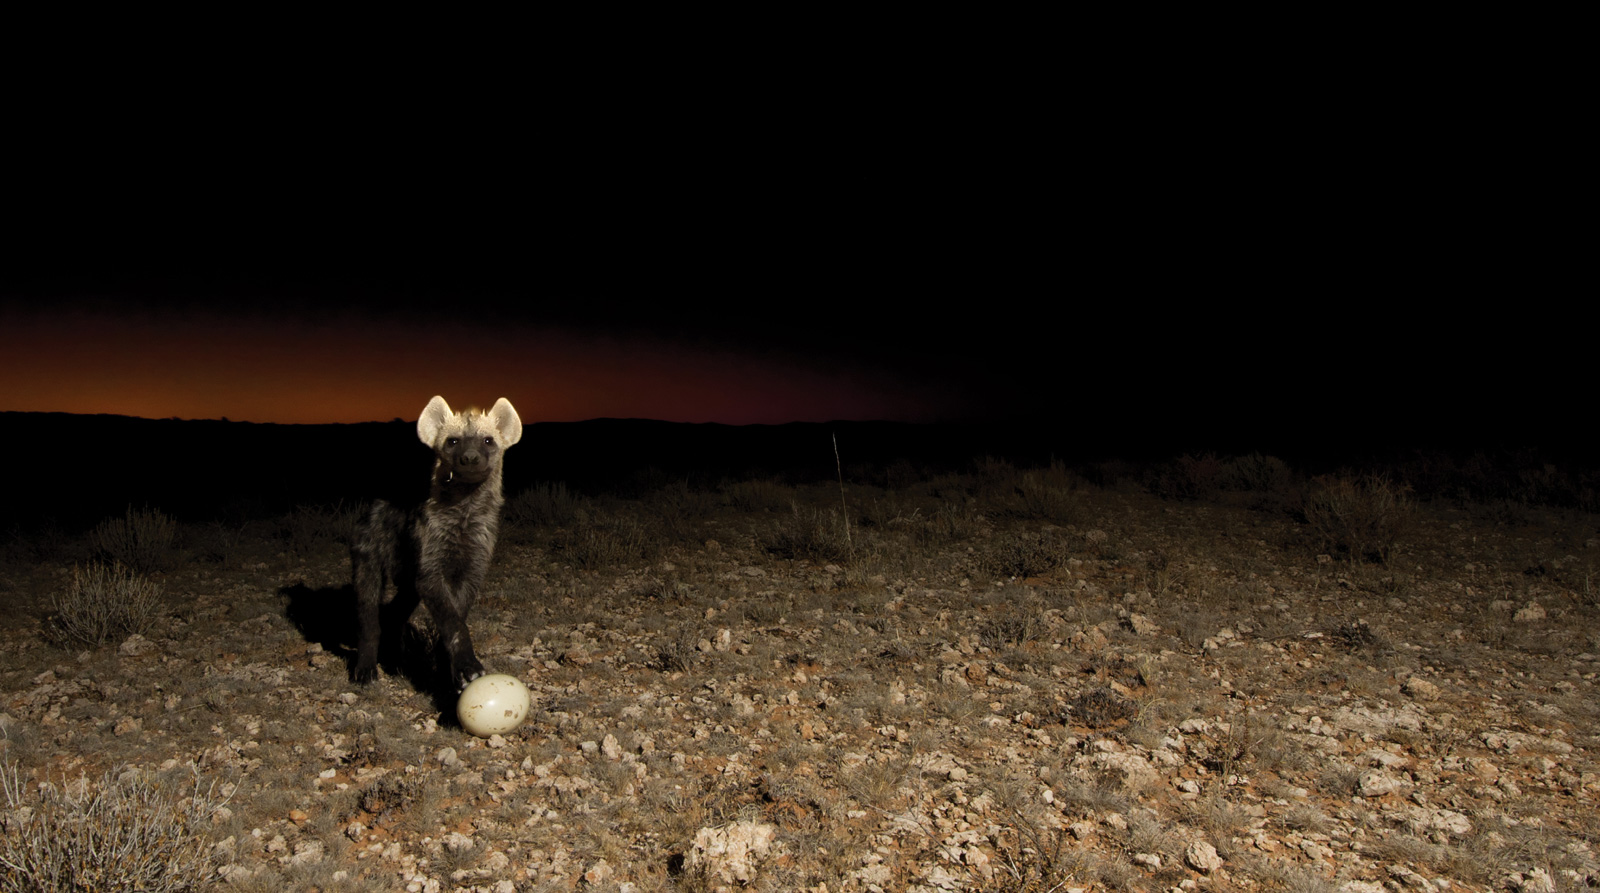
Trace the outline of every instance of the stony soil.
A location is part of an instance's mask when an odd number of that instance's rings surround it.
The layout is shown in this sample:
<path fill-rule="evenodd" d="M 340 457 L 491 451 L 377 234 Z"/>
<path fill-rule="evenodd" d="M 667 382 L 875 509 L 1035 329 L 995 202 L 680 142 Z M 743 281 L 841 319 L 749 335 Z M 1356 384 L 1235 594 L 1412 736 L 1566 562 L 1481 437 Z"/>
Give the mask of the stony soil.
<path fill-rule="evenodd" d="M 1385 565 L 1340 556 L 1274 499 L 1241 495 L 1189 503 L 1079 485 L 1048 511 L 1010 504 L 971 481 L 892 492 L 852 486 L 850 535 L 837 525 L 838 487 L 724 495 L 677 491 L 639 501 L 590 504 L 562 523 L 508 531 L 471 625 L 485 664 L 524 680 L 535 696 L 534 716 L 513 734 L 482 741 L 461 732 L 418 643 L 373 686 L 350 684 L 348 564 L 337 541 L 244 529 L 208 551 L 186 530 L 188 549 L 161 574 L 164 612 L 148 634 L 89 650 L 56 644 L 45 615 L 77 556 L 12 557 L 0 583 L 7 621 L 0 633 L 0 754 L 31 790 L 129 765 L 175 785 L 197 776 L 231 795 L 208 829 L 220 890 L 472 891 L 733 889 L 839 891 L 1050 890 L 1582 890 L 1600 886 L 1600 726 L 1595 684 L 1600 665 L 1597 516 L 1425 504 Z"/>

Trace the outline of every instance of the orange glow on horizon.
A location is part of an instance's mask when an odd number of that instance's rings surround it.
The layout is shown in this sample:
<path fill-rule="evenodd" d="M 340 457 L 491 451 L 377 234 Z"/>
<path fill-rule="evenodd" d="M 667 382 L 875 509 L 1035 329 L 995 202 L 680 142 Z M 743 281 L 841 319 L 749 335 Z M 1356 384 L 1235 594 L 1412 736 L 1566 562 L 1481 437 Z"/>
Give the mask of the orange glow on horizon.
<path fill-rule="evenodd" d="M 667 344 L 537 327 L 490 331 L 447 325 L 426 328 L 346 318 L 318 324 L 232 318 L 128 319 L 109 314 L 80 314 L 66 318 L 39 316 L 8 319 L 0 336 L 0 411 L 59 412 L 303 424 L 414 419 L 430 396 L 441 393 L 453 406 L 488 405 L 502 395 L 513 401 L 526 421 L 576 421 L 605 417 L 753 425 L 846 419 L 917 419 L 931 415 L 933 402 L 909 387 L 795 361 L 726 350 L 692 351 Z"/>

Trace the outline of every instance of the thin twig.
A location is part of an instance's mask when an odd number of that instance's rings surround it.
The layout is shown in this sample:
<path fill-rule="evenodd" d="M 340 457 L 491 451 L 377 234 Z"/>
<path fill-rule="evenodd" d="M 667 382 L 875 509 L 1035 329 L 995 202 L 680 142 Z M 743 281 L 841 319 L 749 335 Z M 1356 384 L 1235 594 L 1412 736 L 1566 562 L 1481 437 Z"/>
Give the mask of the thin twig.
<path fill-rule="evenodd" d="M 836 431 L 832 437 L 841 496 L 842 515 L 848 548 L 853 556 L 854 552 L 848 517 L 848 507 L 845 497 L 845 493 L 842 475 L 842 468 L 837 443 Z"/>

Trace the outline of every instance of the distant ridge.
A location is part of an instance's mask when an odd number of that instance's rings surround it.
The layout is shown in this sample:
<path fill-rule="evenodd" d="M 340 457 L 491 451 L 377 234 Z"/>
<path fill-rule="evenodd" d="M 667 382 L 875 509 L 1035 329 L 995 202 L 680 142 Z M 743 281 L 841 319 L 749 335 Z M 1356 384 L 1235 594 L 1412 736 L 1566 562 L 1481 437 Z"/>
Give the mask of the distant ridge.
<path fill-rule="evenodd" d="M 0 505 L 0 525 L 32 527 L 47 519 L 69 530 L 138 506 L 156 507 L 185 520 L 269 516 L 298 506 L 413 496 L 425 483 L 432 454 L 415 438 L 413 421 L 302 425 L 213 420 L 147 419 L 113 415 L 0 412 L 0 453 L 9 476 Z M 605 418 L 573 423 L 533 422 L 507 465 L 506 489 L 513 494 L 540 481 L 560 481 L 579 491 L 628 493 L 680 478 L 708 488 L 727 478 L 770 476 L 801 483 L 836 479 L 835 440 L 848 482 L 883 484 L 886 467 L 907 465 L 919 472 L 967 471 L 983 456 L 1002 458 L 1024 466 L 1059 460 L 1075 466 L 1110 460 L 1144 462 L 1209 451 L 1229 456 L 1259 451 L 1281 457 L 1298 470 L 1314 472 L 1406 456 L 1411 444 L 1359 451 L 1316 440 L 1253 443 L 1212 432 L 1173 431 L 1160 438 L 1110 425 L 1098 428 L 1084 415 L 1028 424 L 925 424 L 877 421 L 798 422 L 778 425 L 736 425 Z"/>

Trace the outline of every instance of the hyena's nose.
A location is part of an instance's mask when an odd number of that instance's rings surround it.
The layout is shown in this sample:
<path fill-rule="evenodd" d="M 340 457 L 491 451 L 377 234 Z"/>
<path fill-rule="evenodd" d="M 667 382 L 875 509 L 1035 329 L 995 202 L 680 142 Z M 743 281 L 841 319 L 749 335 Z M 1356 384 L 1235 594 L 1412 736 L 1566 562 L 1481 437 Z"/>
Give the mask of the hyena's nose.
<path fill-rule="evenodd" d="M 479 464 L 481 457 L 480 453 L 475 451 L 462 454 L 459 459 L 458 464 L 462 466 L 469 467 Z"/>

